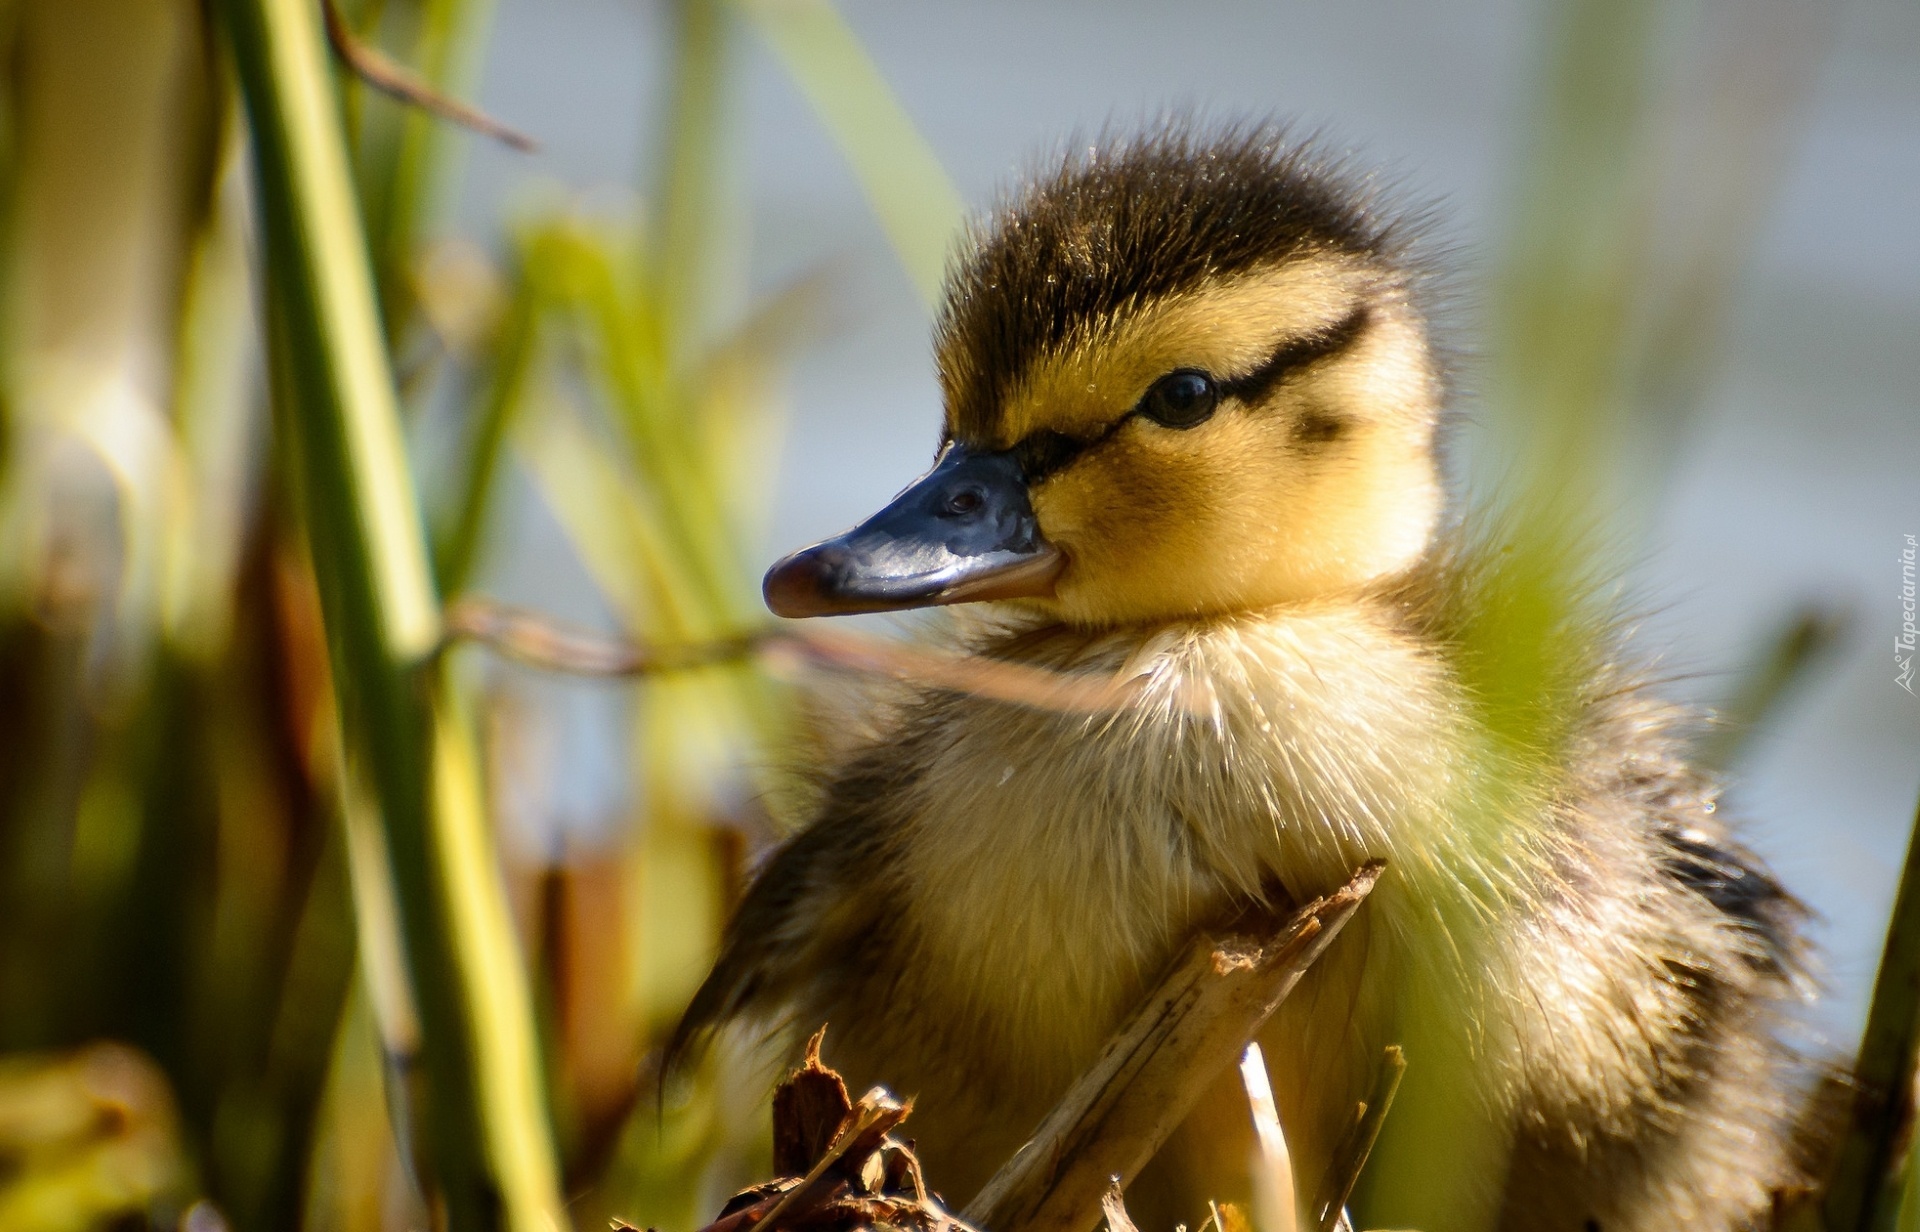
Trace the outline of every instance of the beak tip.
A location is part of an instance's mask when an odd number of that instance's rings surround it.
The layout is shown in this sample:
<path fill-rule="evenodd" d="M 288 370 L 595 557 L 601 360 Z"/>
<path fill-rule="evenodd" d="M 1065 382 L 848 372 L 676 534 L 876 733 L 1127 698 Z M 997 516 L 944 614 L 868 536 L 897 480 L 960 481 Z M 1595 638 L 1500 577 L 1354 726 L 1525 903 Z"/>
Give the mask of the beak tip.
<path fill-rule="evenodd" d="M 762 591 L 765 604 L 774 615 L 790 620 L 825 615 L 830 609 L 823 601 L 818 573 L 809 557 L 811 552 L 803 551 L 785 557 L 769 569 L 763 580 Z"/>

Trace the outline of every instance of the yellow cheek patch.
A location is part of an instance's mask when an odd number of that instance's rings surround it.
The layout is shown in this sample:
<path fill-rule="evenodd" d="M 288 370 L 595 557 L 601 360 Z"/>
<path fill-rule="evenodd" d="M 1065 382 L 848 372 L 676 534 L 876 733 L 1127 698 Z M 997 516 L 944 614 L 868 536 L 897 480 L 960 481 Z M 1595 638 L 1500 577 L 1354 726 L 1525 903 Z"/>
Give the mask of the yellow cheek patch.
<path fill-rule="evenodd" d="M 1254 370 L 1290 339 L 1311 335 L 1342 318 L 1370 277 L 1353 259 L 1329 255 L 1294 262 L 1150 304 L 1082 338 L 1032 367 L 1008 393 L 991 440 L 975 443 L 1003 449 L 1035 432 L 1050 430 L 1077 437 L 1092 437 L 1132 409 L 1152 382 L 1178 368 L 1196 368 L 1225 379 Z"/>
<path fill-rule="evenodd" d="M 1208 520 L 1202 512 L 1221 495 L 1211 457 L 1198 432 L 1175 433 L 1142 425 L 1125 427 L 1114 439 L 1040 485 L 1032 493 L 1036 515 L 1049 538 L 1079 556 L 1087 564 L 1118 565 L 1128 553 L 1151 553 L 1186 528 Z"/>
<path fill-rule="evenodd" d="M 1128 620 L 1147 613 L 1177 615 L 1237 606 L 1236 596 L 1268 589 L 1256 578 L 1274 559 L 1276 531 L 1285 525 L 1302 477 L 1291 463 L 1292 449 L 1283 424 L 1276 419 L 1229 413 L 1192 431 L 1175 432 L 1144 425 L 1126 428 L 1109 444 L 1040 486 L 1034 493 L 1035 512 L 1047 536 L 1069 554 L 1070 564 L 1057 592 L 1069 619 L 1091 623 Z"/>
<path fill-rule="evenodd" d="M 1034 490 L 1033 505 L 1043 532 L 1070 557 L 1052 605 L 1060 617 L 1079 624 L 1100 625 L 1258 608 L 1346 590 L 1405 567 L 1422 551 L 1438 513 L 1440 494 L 1425 416 L 1351 417 L 1337 440 L 1305 450 L 1293 437 L 1294 414 L 1272 407 L 1264 412 L 1230 411 L 1192 431 L 1171 431 L 1136 422 Z"/>

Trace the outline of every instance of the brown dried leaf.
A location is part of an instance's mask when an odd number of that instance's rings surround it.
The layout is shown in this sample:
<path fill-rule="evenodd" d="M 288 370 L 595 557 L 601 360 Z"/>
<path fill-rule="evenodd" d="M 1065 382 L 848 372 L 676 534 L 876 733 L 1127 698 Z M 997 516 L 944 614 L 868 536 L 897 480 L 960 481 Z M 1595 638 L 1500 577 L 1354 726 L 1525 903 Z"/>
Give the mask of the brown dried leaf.
<path fill-rule="evenodd" d="M 853 1106 L 841 1076 L 821 1063 L 820 1050 L 826 1027 L 822 1026 L 808 1042 L 804 1062 L 776 1090 L 773 1103 L 773 1167 L 777 1176 L 804 1176 L 810 1173 L 828 1151 Z"/>
<path fill-rule="evenodd" d="M 930 1197 L 911 1147 L 891 1135 L 912 1111 L 879 1086 L 850 1103 L 841 1077 L 819 1060 L 824 1028 L 809 1041 L 804 1062 L 777 1091 L 775 1105 L 776 1160 L 785 1177 L 740 1192 L 702 1232 L 865 1232 L 888 1228 L 904 1232 L 975 1232 Z M 616 1221 L 616 1229 L 631 1228 Z"/>

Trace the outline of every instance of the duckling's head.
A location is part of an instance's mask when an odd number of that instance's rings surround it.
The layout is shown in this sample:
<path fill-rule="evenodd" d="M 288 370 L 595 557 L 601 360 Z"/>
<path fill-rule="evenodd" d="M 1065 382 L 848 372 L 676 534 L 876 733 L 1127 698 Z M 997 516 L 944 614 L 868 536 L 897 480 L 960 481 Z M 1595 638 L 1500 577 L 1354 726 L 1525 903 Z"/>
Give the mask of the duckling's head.
<path fill-rule="evenodd" d="M 1365 185 L 1269 128 L 1205 137 L 1179 128 L 1072 156 L 977 227 L 951 275 L 935 338 L 946 407 L 943 445 L 933 470 L 853 532 L 789 556 L 767 574 L 766 599 L 777 614 L 796 616 L 895 609 L 986 599 L 1019 599 L 1073 624 L 1112 625 L 1254 609 L 1360 589 L 1408 569 L 1431 540 L 1443 503 L 1435 440 L 1443 384 L 1414 292 L 1400 225 L 1379 216 Z"/>

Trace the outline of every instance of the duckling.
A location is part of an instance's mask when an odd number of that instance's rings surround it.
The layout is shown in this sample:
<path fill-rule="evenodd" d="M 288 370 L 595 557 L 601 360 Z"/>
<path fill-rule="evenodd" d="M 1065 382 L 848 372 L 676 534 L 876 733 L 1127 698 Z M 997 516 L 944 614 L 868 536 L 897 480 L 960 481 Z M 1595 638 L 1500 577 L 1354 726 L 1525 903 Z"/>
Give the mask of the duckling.
<path fill-rule="evenodd" d="M 1169 126 L 1068 156 L 971 229 L 935 329 L 945 426 L 933 469 L 862 526 L 778 562 L 763 587 L 772 611 L 790 618 L 967 603 L 951 627 L 972 654 L 1134 682 L 1113 710 L 1077 714 L 928 687 L 873 702 L 855 745 L 824 768 L 812 815 L 759 869 L 671 1046 L 738 1019 L 798 1032 L 832 1022 L 831 1057 L 854 1081 L 917 1096 L 914 1126 L 930 1183 L 962 1204 L 1015 1152 L 1195 929 L 1255 902 L 1302 901 L 1337 887 L 1366 859 L 1389 861 L 1375 895 L 1259 1035 L 1303 1197 L 1315 1192 L 1388 1043 L 1406 1042 L 1411 1067 L 1360 1212 L 1371 1225 L 1574 1232 L 1757 1227 L 1800 1171 L 1793 1136 L 1808 1072 L 1777 1031 L 1802 985 L 1800 908 L 1728 831 L 1711 781 L 1685 764 L 1689 717 L 1643 689 L 1605 617 L 1593 617 L 1559 739 L 1531 753 L 1502 736 L 1475 694 L 1468 634 L 1500 548 L 1450 507 L 1441 459 L 1448 385 L 1429 332 L 1418 228 L 1384 208 L 1364 178 L 1274 128 Z M 1141 1225 L 1194 1222 L 1206 1199 L 1243 1194 L 1252 1126 L 1229 1072 L 1128 1192 Z"/>

